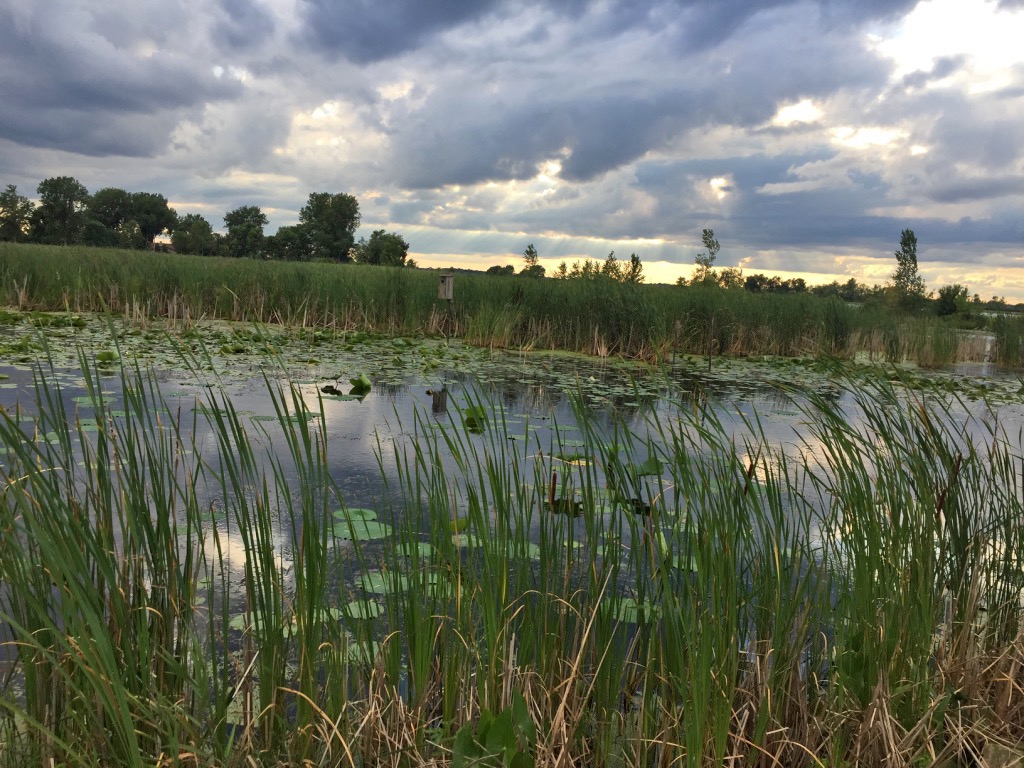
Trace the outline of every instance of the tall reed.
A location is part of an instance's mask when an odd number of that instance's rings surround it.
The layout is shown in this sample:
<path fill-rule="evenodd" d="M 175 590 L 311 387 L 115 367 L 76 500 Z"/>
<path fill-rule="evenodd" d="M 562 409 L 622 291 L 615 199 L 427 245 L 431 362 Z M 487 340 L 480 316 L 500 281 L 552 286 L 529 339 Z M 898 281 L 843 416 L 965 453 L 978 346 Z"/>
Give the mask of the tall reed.
<path fill-rule="evenodd" d="M 109 410 L 90 361 L 82 360 L 95 421 L 69 410 L 61 389 L 40 371 L 33 403 L 0 419 L 4 466 L 0 472 L 0 620 L 3 624 L 0 764 L 135 765 L 402 765 L 464 761 L 549 765 L 957 765 L 996 742 L 1021 750 L 1023 649 L 1020 552 L 1024 546 L 1019 436 L 968 416 L 957 402 L 922 401 L 881 377 L 839 401 L 790 392 L 807 426 L 798 446 L 773 445 L 755 416 L 730 427 L 706 401 L 683 398 L 639 430 L 599 425 L 580 403 L 575 416 L 582 443 L 516 439 L 500 407 L 479 395 L 453 393 L 451 424 L 424 413 L 404 427 L 410 437 L 378 446 L 382 492 L 376 515 L 347 507 L 330 472 L 332 446 L 317 403 L 304 401 L 297 387 L 266 381 L 276 423 L 250 421 L 213 387 L 191 414 L 168 409 L 153 376 L 129 366 L 122 371 L 124 414 Z M 371 520 L 385 538 L 366 539 Z"/>
<path fill-rule="evenodd" d="M 674 352 L 702 355 L 761 355 L 849 357 L 862 350 L 893 362 L 918 355 L 924 365 L 937 365 L 950 358 L 961 360 L 973 353 L 968 345 L 952 345 L 953 337 L 943 324 L 921 337 L 921 320 L 878 306 L 857 307 L 807 294 L 779 295 L 704 287 L 623 284 L 607 279 L 555 280 L 459 273 L 452 305 L 437 299 L 437 275 L 434 271 L 345 264 L 272 262 L 118 250 L 0 243 L 0 301 L 26 309 L 116 312 L 136 320 L 162 316 L 190 324 L 203 317 L 337 329 L 362 329 L 404 334 L 433 333 L 464 337 L 479 345 L 525 349 L 564 349 L 599 355 L 664 360 Z M 1005 340 L 998 349 L 1012 352 L 1012 342 Z"/>

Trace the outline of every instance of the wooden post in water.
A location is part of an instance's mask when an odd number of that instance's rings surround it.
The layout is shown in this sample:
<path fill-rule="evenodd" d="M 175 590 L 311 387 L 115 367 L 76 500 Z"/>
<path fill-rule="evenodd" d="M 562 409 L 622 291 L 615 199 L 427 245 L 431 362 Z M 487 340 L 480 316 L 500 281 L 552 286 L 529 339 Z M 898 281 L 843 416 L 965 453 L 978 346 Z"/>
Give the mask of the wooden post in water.
<path fill-rule="evenodd" d="M 442 387 L 441 391 L 435 390 L 431 392 L 432 396 L 432 413 L 437 414 L 445 412 L 447 407 L 447 397 L 448 393 L 446 387 Z"/>

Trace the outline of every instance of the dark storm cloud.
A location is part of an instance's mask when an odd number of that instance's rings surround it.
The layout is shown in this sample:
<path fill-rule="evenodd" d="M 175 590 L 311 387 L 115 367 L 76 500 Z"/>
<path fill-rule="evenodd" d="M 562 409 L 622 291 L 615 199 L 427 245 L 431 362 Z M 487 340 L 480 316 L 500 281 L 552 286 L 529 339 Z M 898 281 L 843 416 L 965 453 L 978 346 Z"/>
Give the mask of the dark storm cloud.
<path fill-rule="evenodd" d="M 989 200 L 1007 196 L 1024 195 L 1024 176 L 1016 175 L 1006 175 L 1002 176 L 987 176 L 983 178 L 956 180 L 937 186 L 929 190 L 928 197 L 936 202 L 949 203 L 956 203 L 975 200 Z"/>
<path fill-rule="evenodd" d="M 655 143 L 684 125 L 676 109 L 660 107 L 646 99 L 625 95 L 614 100 L 602 96 L 563 103 L 538 101 L 499 111 L 484 104 L 481 112 L 435 124 L 433 114 L 418 124 L 407 125 L 395 136 L 396 166 L 402 184 L 410 187 L 427 188 L 447 184 L 470 184 L 485 180 L 527 179 L 535 176 L 537 163 L 559 156 L 563 147 L 573 152 L 563 164 L 562 177 L 571 180 L 584 180 L 636 158 Z"/>
<path fill-rule="evenodd" d="M 952 161 L 973 163 L 989 171 L 1000 171 L 1020 160 L 1024 151 L 1024 126 L 1017 117 L 985 118 L 984 111 L 975 109 L 966 104 L 960 113 L 944 113 L 936 122 L 929 136 L 945 150 L 935 159 L 934 164 Z"/>
<path fill-rule="evenodd" d="M 365 63 L 383 60 L 413 50 L 436 34 L 485 15 L 494 7 L 500 4 L 499 0 L 348 0 L 303 0 L 304 35 L 321 51 L 341 54 L 354 62 Z"/>
<path fill-rule="evenodd" d="M 0 91 L 5 99 L 0 119 L 0 136 L 30 146 L 57 148 L 86 155 L 151 155 L 164 146 L 176 122 L 170 115 L 202 107 L 204 102 L 238 95 L 238 83 L 219 80 L 186 57 L 169 51 L 147 57 L 133 52 L 128 46 L 145 40 L 114 40 L 78 27 L 91 19 L 84 13 L 56 19 L 41 11 L 15 16 L 10 9 L 0 9 Z"/>
<path fill-rule="evenodd" d="M 866 54 L 857 36 L 845 29 L 812 29 L 805 6 L 779 2 L 716 4 L 664 3 L 659 8 L 685 18 L 699 18 L 722 34 L 730 34 L 762 9 L 776 9 L 770 23 L 751 23 L 743 31 L 743 46 L 724 45 L 709 56 L 678 44 L 678 18 L 646 33 L 647 45 L 623 42 L 621 49 L 610 41 L 606 49 L 590 30 L 601 26 L 600 19 L 583 17 L 570 33 L 602 53 L 597 72 L 576 54 L 552 50 L 549 69 L 513 58 L 502 63 L 500 50 L 478 61 L 470 61 L 448 80 L 439 72 L 436 90 L 420 108 L 390 130 L 395 182 L 413 188 L 530 178 L 544 159 L 561 158 L 563 179 L 583 182 L 632 162 L 691 129 L 714 123 L 752 128 L 766 123 L 782 102 L 828 96 L 840 89 L 876 88 L 887 80 L 891 65 Z M 531 52 L 547 64 L 542 52 Z"/>
<path fill-rule="evenodd" d="M 719 210 L 697 207 L 676 213 L 674 226 L 667 234 L 679 234 L 722 221 L 732 241 L 765 248 L 836 241 L 848 243 L 861 241 L 884 234 L 888 220 L 867 213 L 870 205 L 885 193 L 885 184 L 877 175 L 854 172 L 845 174 L 847 183 L 840 187 L 797 191 L 783 194 L 769 194 L 759 191 L 767 184 L 779 184 L 795 181 L 791 171 L 793 165 L 827 159 L 828 155 L 821 152 L 812 155 L 738 158 L 685 162 L 637 170 L 637 184 L 662 202 L 655 221 L 668 221 L 674 204 L 678 206 L 681 195 L 691 187 L 691 180 L 722 176 L 733 179 L 732 198 L 727 208 Z"/>
<path fill-rule="evenodd" d="M 497 13 L 513 14 L 525 7 L 533 7 L 574 19 L 587 16 L 585 32 L 606 35 L 618 35 L 632 28 L 669 25 L 675 28 L 680 49 L 693 53 L 715 46 L 728 39 L 750 19 L 765 11 L 784 6 L 803 5 L 812 13 L 820 11 L 832 25 L 862 24 L 865 20 L 896 17 L 916 4 L 916 0 L 819 0 L 815 2 L 795 3 L 791 0 L 667 0 L 639 4 L 631 0 L 598 3 L 593 0 L 576 0 L 557 3 L 498 0 L 342 0 L 302 0 L 303 35 L 321 51 L 342 56 L 359 63 L 376 62 L 407 53 L 434 40 L 440 34 Z"/>
<path fill-rule="evenodd" d="M 253 0 L 220 0 L 219 4 L 223 17 L 214 27 L 213 38 L 215 42 L 221 42 L 235 49 L 246 49 L 256 47 L 263 43 L 273 34 L 275 27 L 274 20 L 270 13 L 257 2 Z"/>

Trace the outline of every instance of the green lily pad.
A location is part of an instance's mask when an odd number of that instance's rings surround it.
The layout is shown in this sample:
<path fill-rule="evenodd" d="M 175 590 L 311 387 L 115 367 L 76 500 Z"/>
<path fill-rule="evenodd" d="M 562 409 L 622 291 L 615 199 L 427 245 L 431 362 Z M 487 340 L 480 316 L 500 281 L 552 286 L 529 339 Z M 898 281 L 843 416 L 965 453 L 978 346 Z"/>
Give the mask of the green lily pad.
<path fill-rule="evenodd" d="M 375 594 L 388 594 L 396 590 L 401 591 L 407 589 L 408 581 L 407 576 L 380 571 L 372 571 L 361 574 L 356 580 L 356 584 L 366 591 Z"/>
<path fill-rule="evenodd" d="M 428 542 L 417 542 L 411 549 L 407 543 L 400 544 L 399 551 L 406 557 L 412 557 L 412 553 L 415 552 L 422 558 L 428 558 L 432 556 L 435 551 L 433 545 Z"/>
<path fill-rule="evenodd" d="M 351 395 L 358 396 L 368 394 L 372 388 L 372 383 L 368 377 L 364 374 L 359 374 L 358 376 L 354 377 L 349 380 L 352 386 Z"/>
<path fill-rule="evenodd" d="M 633 472 L 638 476 L 652 476 L 656 477 L 661 475 L 664 470 L 664 465 L 656 456 L 651 456 L 638 465 L 630 465 Z"/>
<path fill-rule="evenodd" d="M 452 540 L 454 545 L 461 548 L 472 548 L 484 545 L 484 539 L 476 534 L 470 533 L 453 534 Z"/>
<path fill-rule="evenodd" d="M 564 452 L 566 453 L 553 454 L 552 458 L 572 466 L 580 466 L 582 467 L 593 465 L 593 457 L 587 454 L 580 452 Z"/>
<path fill-rule="evenodd" d="M 333 531 L 336 536 L 345 540 L 371 540 L 384 538 L 392 534 L 391 526 L 372 520 L 354 519 L 350 521 L 340 521 L 334 525 Z"/>
<path fill-rule="evenodd" d="M 378 603 L 368 600 L 354 600 L 347 603 L 339 609 L 333 609 L 332 613 L 336 613 L 336 618 L 347 617 L 363 620 L 374 619 L 379 617 L 384 613 L 384 608 Z"/>
<path fill-rule="evenodd" d="M 372 521 L 377 519 L 378 515 L 375 510 L 366 508 L 349 508 L 345 509 L 338 509 L 333 512 L 333 516 L 341 520 L 350 519 L 354 521 Z"/>
<path fill-rule="evenodd" d="M 604 603 L 617 619 L 622 622 L 636 624 L 642 619 L 649 622 L 658 615 L 659 609 L 655 604 L 648 602 L 639 602 L 633 597 L 616 597 L 608 600 Z"/>
<path fill-rule="evenodd" d="M 469 432 L 476 434 L 480 434 L 484 432 L 487 422 L 487 414 L 483 406 L 476 405 L 463 409 L 463 421 L 466 428 Z"/>
<path fill-rule="evenodd" d="M 380 644 L 375 641 L 370 641 L 366 642 L 353 642 L 348 645 L 345 650 L 347 658 L 350 662 L 367 665 L 372 665 L 380 652 L 381 648 Z"/>

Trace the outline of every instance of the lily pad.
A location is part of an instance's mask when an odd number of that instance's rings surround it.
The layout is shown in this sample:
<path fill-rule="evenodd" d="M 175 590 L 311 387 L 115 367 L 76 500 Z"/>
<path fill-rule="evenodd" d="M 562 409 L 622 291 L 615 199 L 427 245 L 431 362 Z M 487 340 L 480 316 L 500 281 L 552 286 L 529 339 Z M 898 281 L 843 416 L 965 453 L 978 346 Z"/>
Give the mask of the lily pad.
<path fill-rule="evenodd" d="M 356 580 L 356 584 L 367 592 L 378 594 L 388 594 L 396 590 L 403 591 L 408 587 L 408 578 L 403 575 L 380 571 L 371 571 L 361 574 Z"/>
<path fill-rule="evenodd" d="M 486 428 L 487 420 L 487 414 L 483 406 L 476 405 L 463 409 L 463 422 L 467 430 L 472 433 L 477 434 L 483 433 Z"/>
<path fill-rule="evenodd" d="M 428 558 L 432 556 L 435 551 L 433 545 L 428 542 L 419 542 L 414 544 L 411 548 L 407 543 L 403 543 L 399 548 L 401 553 L 406 557 L 411 557 L 414 551 L 422 558 Z"/>
<path fill-rule="evenodd" d="M 354 519 L 350 521 L 340 521 L 333 526 L 333 533 L 342 540 L 370 540 L 386 538 L 393 532 L 390 525 L 371 520 Z"/>
<path fill-rule="evenodd" d="M 555 454 L 551 457 L 571 466 L 578 466 L 583 467 L 593 465 L 593 457 L 587 454 L 580 452 L 567 452 L 563 453 Z"/>
<path fill-rule="evenodd" d="M 661 475 L 664 470 L 664 465 L 656 456 L 651 456 L 638 465 L 630 465 L 633 472 L 638 476 L 652 476 L 656 477 Z"/>
<path fill-rule="evenodd" d="M 476 534 L 470 533 L 453 534 L 452 540 L 454 545 L 461 548 L 472 548 L 484 545 L 484 539 Z"/>
<path fill-rule="evenodd" d="M 352 387 L 350 394 L 356 396 L 364 396 L 370 392 L 372 388 L 372 383 L 368 377 L 364 374 L 359 374 L 359 375 L 350 379 L 350 383 Z"/>
<path fill-rule="evenodd" d="M 339 609 L 334 609 L 337 618 L 348 617 L 355 619 L 366 620 L 380 617 L 384 611 L 383 607 L 378 603 L 368 600 L 354 600 L 347 603 Z"/>
<path fill-rule="evenodd" d="M 655 604 L 648 602 L 640 602 L 631 597 L 616 597 L 608 600 L 604 604 L 618 620 L 627 623 L 635 624 L 641 621 L 651 621 L 658 615 L 659 609 Z"/>
<path fill-rule="evenodd" d="M 349 508 L 345 509 L 338 509 L 333 512 L 333 517 L 343 520 L 350 519 L 354 521 L 370 521 L 377 520 L 378 515 L 375 510 L 366 508 Z"/>
<path fill-rule="evenodd" d="M 365 642 L 353 642 L 349 643 L 345 650 L 346 655 L 349 661 L 360 664 L 372 665 L 380 652 L 381 648 L 380 644 L 375 641 L 369 641 Z"/>

